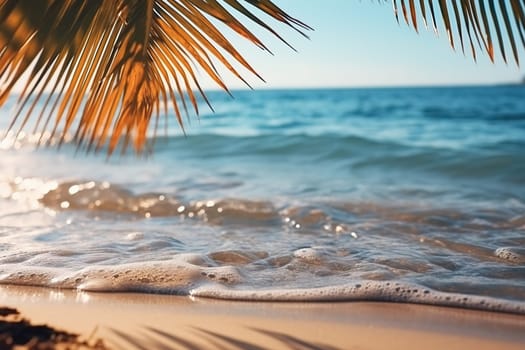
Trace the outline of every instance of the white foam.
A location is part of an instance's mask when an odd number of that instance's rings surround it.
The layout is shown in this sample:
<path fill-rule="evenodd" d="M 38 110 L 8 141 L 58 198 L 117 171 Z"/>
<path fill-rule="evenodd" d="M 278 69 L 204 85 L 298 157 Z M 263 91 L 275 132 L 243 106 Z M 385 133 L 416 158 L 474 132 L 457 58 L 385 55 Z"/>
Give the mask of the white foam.
<path fill-rule="evenodd" d="M 18 266 L 10 270 L 3 269 L 0 273 L 0 283 L 5 284 L 27 285 L 74 289 L 84 291 L 160 293 L 233 300 L 281 302 L 354 301 L 380 301 L 425 304 L 521 314 L 525 314 L 525 302 L 492 297 L 443 292 L 413 283 L 397 281 L 376 281 L 364 280 L 342 285 L 312 288 L 278 289 L 243 289 L 244 278 L 235 266 L 209 266 L 206 258 L 197 254 L 181 254 L 168 261 L 131 263 L 113 266 L 98 266 L 88 267 L 74 272 L 56 268 Z"/>
<path fill-rule="evenodd" d="M 293 301 L 311 302 L 316 301 L 381 301 L 411 303 L 458 307 L 464 308 L 521 314 L 525 314 L 525 302 L 456 293 L 441 292 L 416 284 L 401 282 L 375 281 L 362 281 L 339 286 L 322 287 L 305 289 L 243 290 L 233 289 L 222 286 L 203 285 L 190 290 L 190 295 L 194 297 L 202 297 L 235 300 L 260 301 L 278 301 L 282 302 Z"/>
<path fill-rule="evenodd" d="M 13 266 L 12 269 L 3 268 L 0 274 L 0 283 L 5 284 L 10 284 L 34 286 L 47 286 L 51 284 L 53 280 L 63 273 L 64 273 L 64 269 L 40 267 L 36 268 L 28 266 Z"/>
<path fill-rule="evenodd" d="M 511 262 L 521 264 L 525 263 L 525 249 L 521 249 L 512 247 L 500 247 L 495 250 L 494 255 L 502 259 L 507 260 Z"/>
<path fill-rule="evenodd" d="M 307 248 L 302 248 L 295 251 L 294 251 L 293 255 L 294 257 L 306 262 L 313 263 L 319 262 L 322 258 L 320 253 L 317 249 L 309 247 Z"/>
<path fill-rule="evenodd" d="M 59 285 L 67 285 L 68 281 L 75 281 L 76 289 L 87 291 L 101 291 L 112 292 L 116 291 L 149 292 L 188 295 L 190 289 L 201 284 L 234 284 L 240 282 L 242 278 L 237 270 L 232 266 L 214 267 L 199 266 L 203 261 L 194 259 L 197 264 L 188 263 L 179 258 L 174 261 L 150 263 L 133 263 L 116 266 L 101 266 L 86 268 L 72 274 L 64 276 L 62 281 L 55 281 Z"/>
<path fill-rule="evenodd" d="M 206 260 L 197 254 L 182 254 L 169 261 L 129 263 L 115 266 L 105 265 L 93 266 L 74 271 L 55 268 L 33 267 L 29 266 L 0 271 L 0 283 L 7 284 L 42 286 L 71 289 L 76 289 L 85 291 L 124 292 L 145 292 L 188 295 L 190 289 L 202 284 L 221 285 L 232 285 L 242 282 L 242 276 L 234 266 L 206 266 Z"/>

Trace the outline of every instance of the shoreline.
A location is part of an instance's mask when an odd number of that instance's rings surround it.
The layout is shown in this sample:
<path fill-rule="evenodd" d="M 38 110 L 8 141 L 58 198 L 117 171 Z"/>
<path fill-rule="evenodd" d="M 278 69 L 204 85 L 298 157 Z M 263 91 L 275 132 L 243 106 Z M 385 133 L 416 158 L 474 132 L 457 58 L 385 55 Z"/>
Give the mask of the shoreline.
<path fill-rule="evenodd" d="M 502 348 L 509 349 L 521 349 L 525 343 L 525 317 L 518 315 L 435 306 L 378 302 L 281 302 L 277 303 L 267 302 L 230 301 L 180 296 L 127 293 L 99 293 L 6 285 L 0 287 L 0 306 L 13 307 L 34 324 L 47 324 L 58 329 L 80 334 L 83 339 L 100 339 L 111 349 L 155 348 L 215 348 L 290 349 L 297 348 L 322 349 L 421 349 L 463 349 L 467 348 L 486 349 Z"/>

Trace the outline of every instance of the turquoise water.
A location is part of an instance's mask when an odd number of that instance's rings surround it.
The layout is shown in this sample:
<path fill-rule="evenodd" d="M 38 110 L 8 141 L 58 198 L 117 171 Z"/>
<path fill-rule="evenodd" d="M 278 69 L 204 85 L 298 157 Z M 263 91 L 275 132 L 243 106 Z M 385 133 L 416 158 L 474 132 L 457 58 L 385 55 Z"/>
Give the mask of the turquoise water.
<path fill-rule="evenodd" d="M 216 113 L 203 110 L 199 118 L 190 117 L 184 137 L 173 116 L 156 140 L 154 153 L 147 157 L 86 155 L 69 143 L 57 148 L 35 148 L 34 136 L 27 134 L 4 140 L 0 152 L 0 283 L 22 284 L 104 291 L 132 291 L 257 300 L 381 300 L 417 302 L 525 313 L 525 88 L 518 86 L 236 91 L 233 99 L 218 91 L 208 94 Z M 14 98 L 1 111 L 4 130 L 14 112 Z"/>

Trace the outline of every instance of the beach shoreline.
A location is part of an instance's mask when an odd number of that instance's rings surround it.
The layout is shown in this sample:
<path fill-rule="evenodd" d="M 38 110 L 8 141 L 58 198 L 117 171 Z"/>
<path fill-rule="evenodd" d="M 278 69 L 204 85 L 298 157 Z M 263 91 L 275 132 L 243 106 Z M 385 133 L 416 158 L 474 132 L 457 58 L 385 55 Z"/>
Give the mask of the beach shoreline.
<path fill-rule="evenodd" d="M 288 302 L 280 303 L 227 301 L 179 296 L 129 293 L 98 293 L 5 285 L 0 287 L 0 305 L 18 309 L 23 316 L 35 324 L 47 324 L 58 329 L 78 334 L 85 340 L 101 339 L 109 348 L 120 349 L 146 348 L 151 349 L 169 348 L 178 349 L 198 348 L 207 349 L 218 348 L 289 349 L 298 348 L 321 349 L 438 349 L 492 349 L 496 348 L 519 349 L 525 344 L 525 317 L 518 315 L 423 305 L 371 302 L 330 302 L 308 303 Z"/>

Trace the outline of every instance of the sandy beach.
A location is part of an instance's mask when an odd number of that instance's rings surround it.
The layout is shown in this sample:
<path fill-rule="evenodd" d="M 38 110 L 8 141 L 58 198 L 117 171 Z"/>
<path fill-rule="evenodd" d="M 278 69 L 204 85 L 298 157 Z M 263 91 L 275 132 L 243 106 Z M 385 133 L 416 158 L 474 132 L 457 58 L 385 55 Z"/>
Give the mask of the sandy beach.
<path fill-rule="evenodd" d="M 22 315 L 34 324 L 46 324 L 55 328 L 78 334 L 85 340 L 102 339 L 107 347 L 115 349 L 419 349 L 522 349 L 525 342 L 525 317 L 517 315 L 418 305 L 367 302 L 341 303 L 271 303 L 233 302 L 164 295 L 101 293 L 90 293 L 65 290 L 12 286 L 1 286 L 0 291 L 0 305 L 18 308 Z"/>

